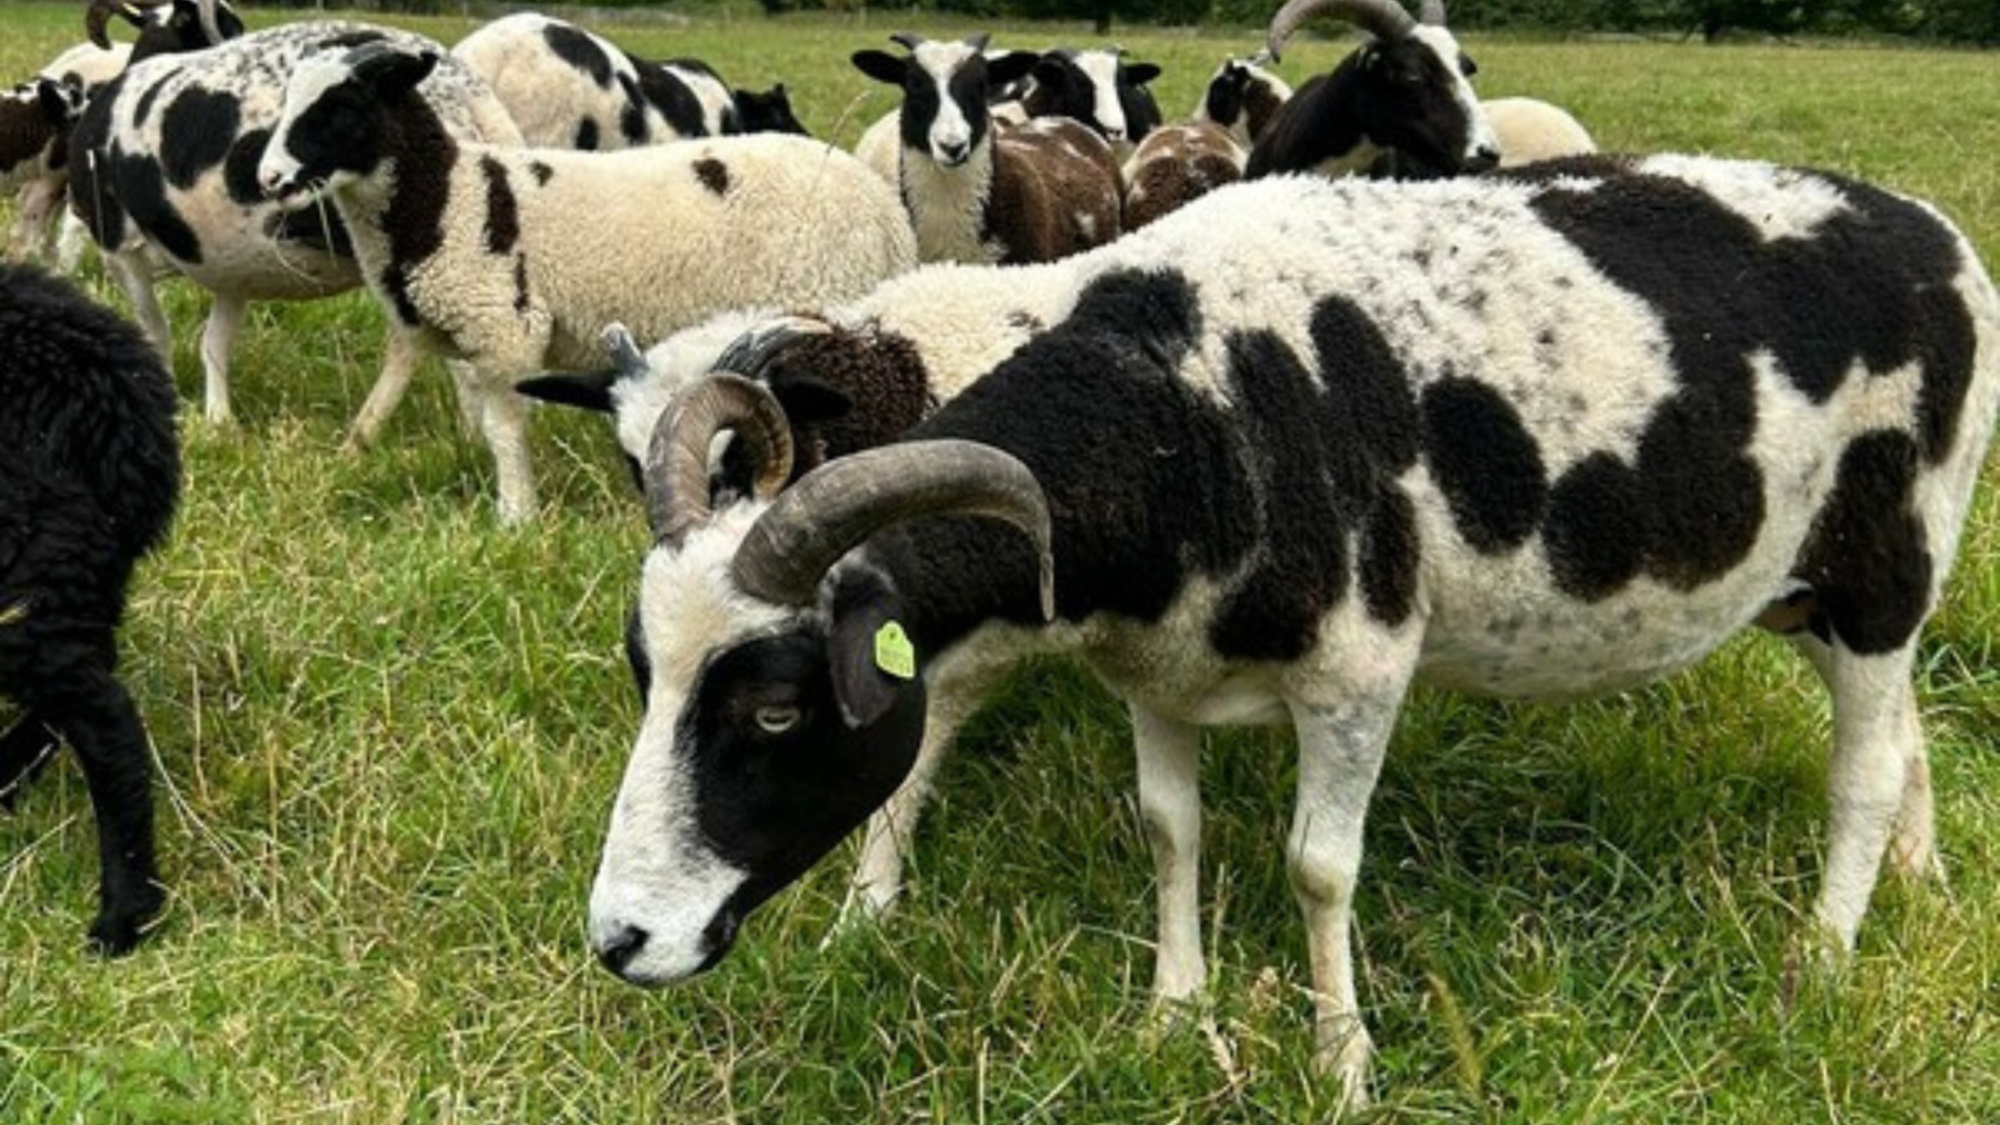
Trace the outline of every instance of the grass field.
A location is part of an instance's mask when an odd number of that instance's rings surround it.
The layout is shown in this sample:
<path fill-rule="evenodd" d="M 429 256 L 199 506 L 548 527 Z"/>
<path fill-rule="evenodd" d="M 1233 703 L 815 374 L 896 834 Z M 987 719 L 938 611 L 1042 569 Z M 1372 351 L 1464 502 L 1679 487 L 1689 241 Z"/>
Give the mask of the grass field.
<path fill-rule="evenodd" d="M 1261 730 L 1214 735 L 1203 768 L 1208 824 L 1204 884 L 1215 1021 L 1236 1055 L 1224 1068 L 1201 1035 L 1149 1022 L 1151 887 L 1122 710 L 1068 666 L 1033 667 L 969 734 L 920 835 L 912 888 L 892 923 L 822 948 L 851 858 L 845 852 L 754 917 L 731 961 L 695 985 L 653 994 L 620 985 L 591 962 L 581 932 L 601 831 L 638 715 L 619 645 L 645 531 L 606 432 L 593 418 L 537 417 L 543 517 L 519 532 L 495 525 L 487 457 L 457 435 L 443 371 L 428 367 L 379 450 L 349 457 L 336 447 L 379 362 L 379 314 L 365 296 L 256 310 L 236 352 L 234 429 L 198 422 L 197 292 L 172 289 L 188 478 L 175 537 L 140 573 L 125 636 L 127 676 L 158 745 L 163 862 L 174 898 L 162 929 L 130 959 L 104 964 L 81 949 L 97 878 L 89 804 L 73 765 L 53 769 L 0 824 L 0 1123 L 235 1122 L 1284 1122 L 1328 1119 L 1336 1091 L 1311 1075 L 1303 938 L 1279 848 L 1290 811 L 1290 738 Z M 1950 888 L 1882 890 L 1852 968 L 1832 986 L 1792 969 L 1821 864 L 1827 712 L 1810 673 L 1778 646 L 1747 637 L 1692 673 L 1617 700 L 1563 707 L 1504 705 L 1420 692 L 1406 714 L 1374 808 L 1359 904 L 1362 1003 L 1379 1045 L 1374 1121 L 1995 1122 L 2000 1112 L 2000 517 L 1990 472 L 1947 601 L 1924 647 L 1922 689 Z M 1571 106 L 1609 148 L 1698 150 L 1836 167 L 1936 200 L 2000 264 L 2000 85 L 1994 56 L 1849 47 L 1485 41 L 1469 37 L 1488 94 L 1531 92 Z M 701 55 L 742 85 L 786 79 L 809 127 L 846 142 L 890 103 L 844 62 L 894 29 L 967 30 L 878 13 L 842 20 L 711 19 L 610 29 L 638 53 Z M 1218 59 L 1252 37 L 1119 30 L 1126 47 L 1167 67 L 1158 89 L 1170 113 L 1185 110 Z M 80 35 L 76 6 L 0 6 L 0 65 L 19 77 Z M 1342 48 L 1299 44 L 1284 71 L 1298 81 Z M 1067 27 L 1002 30 L 1022 45 L 1083 38 Z M 451 43 L 468 22 L 405 21 Z"/>

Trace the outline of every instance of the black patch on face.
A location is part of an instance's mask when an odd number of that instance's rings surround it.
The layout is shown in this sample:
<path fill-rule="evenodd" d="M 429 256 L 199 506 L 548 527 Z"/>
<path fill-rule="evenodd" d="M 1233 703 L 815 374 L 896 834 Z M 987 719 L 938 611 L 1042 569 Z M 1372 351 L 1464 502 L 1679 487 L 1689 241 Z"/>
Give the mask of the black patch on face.
<path fill-rule="evenodd" d="M 1323 388 L 1281 338 L 1266 332 L 1236 334 L 1228 342 L 1230 385 L 1243 420 L 1244 453 L 1256 478 L 1264 556 L 1222 604 L 1210 631 L 1210 640 L 1225 657 L 1290 661 L 1312 648 L 1320 620 L 1343 600 L 1358 560 L 1364 598 L 1372 617 L 1392 625 L 1406 619 L 1414 601 L 1417 549 L 1413 508 L 1396 481 L 1418 458 L 1418 413 L 1404 373 L 1375 324 L 1345 299 L 1327 298 L 1314 312 L 1312 335 Z"/>
<path fill-rule="evenodd" d="M 574 147 L 580 151 L 596 151 L 599 145 L 599 131 L 596 121 L 586 118 L 578 124 Z"/>
<path fill-rule="evenodd" d="M 1817 519 L 1795 575 L 1811 585 L 1817 606 L 1836 638 L 1852 651 L 1863 655 L 1893 652 L 1907 643 L 1926 616 L 1935 575 L 1923 524 L 1911 507 L 1913 486 L 1919 470 L 1919 450 L 1908 434 L 1880 430 L 1856 439 L 1843 454 L 1835 487 Z"/>
<path fill-rule="evenodd" d="M 1513 406 L 1492 387 L 1466 378 L 1445 378 L 1427 387 L 1422 398 L 1425 452 L 1461 535 L 1477 550 L 1490 555 L 1513 549 L 1524 543 L 1540 522 L 1546 495 L 1546 475 L 1538 449 Z"/>
<path fill-rule="evenodd" d="M 876 721 L 852 730 L 844 723 L 834 694 L 824 637 L 806 631 L 750 641 L 716 656 L 698 677 L 680 726 L 682 745 L 689 754 L 700 835 L 719 858 L 750 874 L 744 887 L 728 905 L 739 917 L 799 876 L 879 807 L 907 775 L 922 737 L 926 696 L 921 678 L 902 684 L 886 712 Z M 791 730 L 773 735 L 758 727 L 758 712 L 772 708 L 796 708 L 800 719 Z"/>
<path fill-rule="evenodd" d="M 1951 446 L 1972 368 L 1974 334 L 1970 314 L 1951 287 L 1965 260 L 1953 234 L 1923 207 L 1866 185 L 1815 172 L 1843 195 L 1849 207 L 1805 236 L 1765 242 L 1749 222 L 1692 185 L 1666 177 L 1633 175 L 1601 160 L 1563 164 L 1545 175 L 1576 167 L 1612 174 L 1593 190 L 1577 192 L 1554 187 L 1536 197 L 1533 206 L 1542 220 L 1576 244 L 1602 272 L 1658 309 L 1672 342 L 1674 363 L 1693 393 L 1710 404 L 1689 409 L 1706 416 L 1686 421 L 1724 425 L 1733 446 L 1748 438 L 1749 356 L 1767 349 L 1795 387 L 1817 404 L 1828 401 L 1855 365 L 1880 374 L 1915 361 L 1923 367 L 1919 428 L 1923 455 L 1936 464 Z"/>
<path fill-rule="evenodd" d="M 554 173 L 552 168 L 546 163 L 539 161 L 531 161 L 528 167 L 538 186 L 545 186 L 552 180 Z"/>
<path fill-rule="evenodd" d="M 1126 270 L 1103 274 L 1084 288 L 1070 317 L 1033 340 L 907 435 L 907 439 L 965 437 L 997 444 L 1024 461 L 1044 486 L 1054 522 L 1057 612 L 1074 621 L 1102 611 L 1146 622 L 1158 621 L 1191 574 L 1219 575 L 1237 564 L 1255 540 L 1254 502 L 1232 422 L 1212 401 L 1177 378 L 1178 367 L 1199 337 L 1201 326 L 1196 289 L 1178 272 Z M 986 521 L 958 518 L 921 521 L 871 539 L 869 549 L 895 575 L 918 575 L 896 585 L 910 601 L 913 635 L 921 651 L 933 651 L 994 616 L 1021 623 L 1039 623 L 1036 565 L 1020 533 Z"/>
<path fill-rule="evenodd" d="M 190 86 L 182 91 L 166 108 L 161 126 L 160 159 L 168 181 L 177 188 L 188 189 L 202 173 L 224 161 L 237 134 L 241 118 L 241 102 L 234 94 Z"/>
<path fill-rule="evenodd" d="M 485 232 L 485 241 L 488 252 L 495 254 L 506 254 L 513 250 L 519 239 L 520 223 L 518 204 L 508 180 L 506 168 L 497 160 L 488 155 L 481 157 L 480 165 L 487 187 Z"/>
<path fill-rule="evenodd" d="M 706 188 L 718 197 L 724 196 L 730 185 L 730 177 L 727 166 L 721 161 L 711 158 L 706 158 L 695 163 L 693 169 L 697 177 Z"/>
<path fill-rule="evenodd" d="M 300 164 L 298 176 L 304 182 L 323 182 L 341 171 L 367 176 L 384 157 L 384 140 L 393 127 L 388 114 L 376 104 L 375 95 L 366 83 L 351 77 L 327 88 L 292 121 L 284 136 L 284 152 Z"/>
<path fill-rule="evenodd" d="M 225 158 L 223 175 L 225 189 L 231 201 L 246 208 L 263 203 L 264 197 L 258 178 L 258 166 L 272 132 L 270 127 L 250 131 L 237 138 Z"/>
<path fill-rule="evenodd" d="M 1368 79 L 1355 84 L 1353 109 L 1364 133 L 1375 145 L 1407 153 L 1423 164 L 1452 174 L 1462 170 L 1470 133 L 1470 122 L 1456 96 L 1456 75 L 1427 43 L 1412 38 L 1365 46 L 1359 54 L 1373 56 L 1367 60 Z"/>
<path fill-rule="evenodd" d="M 576 28 L 561 23 L 550 23 L 543 28 L 543 35 L 552 52 L 563 61 L 586 75 L 599 87 L 608 90 L 612 87 L 614 72 L 611 59 L 593 36 Z"/>

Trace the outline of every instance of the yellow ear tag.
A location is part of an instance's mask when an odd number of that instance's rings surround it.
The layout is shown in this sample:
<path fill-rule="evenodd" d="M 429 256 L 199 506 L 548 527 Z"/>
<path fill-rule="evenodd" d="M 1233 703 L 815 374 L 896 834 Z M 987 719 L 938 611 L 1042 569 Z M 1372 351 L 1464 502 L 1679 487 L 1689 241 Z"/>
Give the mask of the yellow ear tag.
<path fill-rule="evenodd" d="M 6 626 L 14 624 L 27 618 L 29 611 L 27 602 L 23 601 L 0 610 L 0 626 Z"/>
<path fill-rule="evenodd" d="M 916 672 L 916 663 L 914 647 L 899 623 L 891 620 L 879 627 L 874 638 L 874 656 L 876 665 L 888 675 L 905 680 L 914 679 Z"/>

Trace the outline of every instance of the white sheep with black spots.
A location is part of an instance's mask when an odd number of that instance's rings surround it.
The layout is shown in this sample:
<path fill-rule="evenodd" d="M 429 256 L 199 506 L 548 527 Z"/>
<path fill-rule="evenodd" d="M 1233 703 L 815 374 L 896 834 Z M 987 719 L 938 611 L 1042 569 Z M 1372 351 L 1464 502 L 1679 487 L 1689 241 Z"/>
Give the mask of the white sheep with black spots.
<path fill-rule="evenodd" d="M 1110 246 L 1047 266 L 934 275 L 933 288 L 967 283 L 971 347 L 989 339 L 988 285 L 1004 281 L 1039 323 L 987 373 L 890 446 L 832 460 L 790 485 L 790 426 L 757 382 L 718 374 L 670 400 L 646 449 L 645 486 L 653 529 L 627 648 L 646 703 L 590 900 L 590 944 L 609 969 L 638 984 L 678 981 L 719 962 L 747 916 L 874 813 L 904 840 L 943 746 L 998 674 L 1026 653 L 1074 653 L 1132 708 L 1139 801 L 1161 893 L 1155 994 L 1184 1001 L 1208 980 L 1198 908 L 1200 729 L 1236 723 L 1288 723 L 1298 735 L 1298 802 L 1283 848 L 1306 923 L 1318 1058 L 1362 1102 L 1371 1047 L 1354 982 L 1351 929 L 1366 810 L 1398 711 L 1412 682 L 1504 696 L 1565 697 L 1630 688 L 1688 666 L 1752 624 L 1783 635 L 1817 671 L 1832 695 L 1829 843 L 1811 925 L 1833 958 L 1852 949 L 1882 864 L 1918 879 L 1938 872 L 1931 795 L 1913 682 L 1919 637 L 1949 574 L 2000 405 L 2000 298 L 1968 240 L 1925 204 L 1833 174 L 1689 156 L 1547 162 L 1518 172 L 1413 184 L 1285 176 L 1228 187 Z M 708 450 L 724 430 L 746 449 L 717 489 Z"/>
<path fill-rule="evenodd" d="M 710 138 L 611 153 L 490 146 L 454 140 L 416 89 L 441 64 L 438 52 L 395 44 L 371 44 L 307 58 L 293 71 L 276 126 L 254 176 L 264 193 L 295 208 L 323 198 L 339 213 L 371 289 L 393 319 L 437 349 L 470 364 L 482 407 L 481 423 L 496 458 L 500 514 L 509 522 L 527 518 L 536 507 L 526 440 L 526 402 L 510 390 L 515 379 L 542 369 L 601 364 L 599 334 L 613 321 L 653 339 L 732 307 L 853 297 L 915 264 L 915 238 L 895 192 L 847 154 L 818 141 L 781 134 Z"/>

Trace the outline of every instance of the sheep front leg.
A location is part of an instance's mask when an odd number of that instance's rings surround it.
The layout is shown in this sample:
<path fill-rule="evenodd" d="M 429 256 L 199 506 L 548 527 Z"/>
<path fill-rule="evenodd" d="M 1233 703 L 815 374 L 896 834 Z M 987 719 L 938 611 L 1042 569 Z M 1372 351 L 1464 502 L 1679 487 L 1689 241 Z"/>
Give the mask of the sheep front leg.
<path fill-rule="evenodd" d="M 100 865 L 100 909 L 88 932 L 94 947 L 114 957 L 134 947 L 163 904 L 165 896 L 157 878 L 149 741 L 137 710 L 122 684 L 104 668 L 76 672 L 69 680 L 37 700 L 38 713 L 65 737 L 81 764 L 97 823 Z"/>
<path fill-rule="evenodd" d="M 386 421 L 401 402 L 414 372 L 426 351 L 419 332 L 392 321 L 385 333 L 383 361 L 378 378 L 355 418 L 343 446 L 347 451 L 356 451 L 373 445 Z"/>
<path fill-rule="evenodd" d="M 153 285 L 151 268 L 144 250 L 114 250 L 107 248 L 103 254 L 105 265 L 132 304 L 134 316 L 160 356 L 163 364 L 171 371 L 173 360 L 173 337 Z"/>
<path fill-rule="evenodd" d="M 227 425 L 232 419 L 228 380 L 230 356 L 247 304 L 242 298 L 218 293 L 214 297 L 201 339 L 200 349 L 205 381 L 204 416 L 211 425 Z"/>
<path fill-rule="evenodd" d="M 502 523 L 509 526 L 521 524 L 533 516 L 537 509 L 535 486 L 529 454 L 527 424 L 529 399 L 512 392 L 510 380 L 496 379 L 483 370 L 479 377 L 482 431 L 494 458 L 499 517 Z"/>
<path fill-rule="evenodd" d="M 1156 1003 L 1165 1004 L 1191 999 L 1204 986 L 1206 974 L 1199 929 L 1199 874 L 1201 819 L 1198 766 L 1201 737 L 1198 727 L 1166 718 L 1136 704 L 1131 707 L 1137 763 L 1137 783 L 1139 807 L 1156 870 L 1158 906 L 1158 938 L 1154 995 Z"/>
<path fill-rule="evenodd" d="M 1305 919 L 1314 992 L 1316 1066 L 1339 1077 L 1347 1104 L 1355 1109 L 1368 1103 L 1367 1076 L 1372 1044 L 1359 1012 L 1351 949 L 1352 902 L 1362 853 L 1365 816 L 1401 699 L 1400 689 L 1328 706 L 1293 705 L 1293 717 L 1299 740 L 1298 794 L 1288 845 L 1289 874 Z"/>

